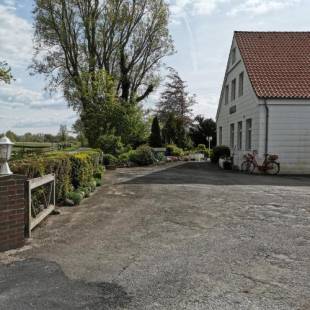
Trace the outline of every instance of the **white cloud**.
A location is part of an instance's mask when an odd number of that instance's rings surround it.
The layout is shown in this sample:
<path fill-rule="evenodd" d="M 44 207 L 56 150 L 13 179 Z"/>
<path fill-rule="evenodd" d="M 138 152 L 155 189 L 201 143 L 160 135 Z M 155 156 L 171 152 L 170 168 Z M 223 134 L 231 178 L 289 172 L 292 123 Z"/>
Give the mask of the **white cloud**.
<path fill-rule="evenodd" d="M 66 109 L 67 107 L 65 102 L 63 98 L 59 93 L 51 97 L 41 91 L 37 91 L 25 88 L 22 86 L 14 83 L 10 85 L 1 85 L 0 92 L 0 103 L 3 108 L 4 106 L 16 109 L 17 108 L 22 108 L 24 107 L 32 109 L 43 109 L 45 108 L 53 110 Z"/>
<path fill-rule="evenodd" d="M 170 9 L 173 16 L 176 17 L 182 16 L 184 13 L 188 13 L 190 15 L 208 15 L 214 12 L 219 5 L 226 2 L 228 2 L 231 0 L 171 0 L 169 1 L 170 5 Z"/>
<path fill-rule="evenodd" d="M 15 10 L 16 10 L 15 1 L 11 0 L 6 0 L 4 4 L 0 4 L 0 60 L 5 60 L 12 66 L 18 67 L 20 66 L 24 67 L 25 65 L 30 64 L 33 52 L 32 39 L 33 34 L 33 30 L 31 24 L 26 20 L 17 16 Z"/>
<path fill-rule="evenodd" d="M 249 13 L 255 15 L 259 15 L 269 13 L 269 12 L 278 10 L 293 6 L 300 3 L 302 1 L 300 0 L 247 0 L 242 3 L 238 5 L 231 9 L 231 11 L 227 14 L 232 15 L 236 15 L 240 13 Z"/>

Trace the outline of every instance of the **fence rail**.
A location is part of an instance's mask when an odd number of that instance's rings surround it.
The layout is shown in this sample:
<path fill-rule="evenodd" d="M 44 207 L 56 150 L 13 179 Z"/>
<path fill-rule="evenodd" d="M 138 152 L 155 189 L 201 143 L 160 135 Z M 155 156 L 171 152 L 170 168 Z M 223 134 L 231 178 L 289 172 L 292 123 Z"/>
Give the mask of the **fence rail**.
<path fill-rule="evenodd" d="M 56 203 L 55 192 L 55 187 L 56 185 L 55 176 L 52 174 L 38 178 L 32 179 L 27 181 L 28 197 L 28 205 L 27 209 L 28 213 L 28 223 L 26 223 L 26 231 L 27 237 L 31 237 L 31 231 L 49 215 L 55 210 Z M 43 210 L 39 212 L 35 210 L 32 197 L 32 191 L 45 185 L 49 185 L 47 196 L 43 192 L 44 200 Z"/>

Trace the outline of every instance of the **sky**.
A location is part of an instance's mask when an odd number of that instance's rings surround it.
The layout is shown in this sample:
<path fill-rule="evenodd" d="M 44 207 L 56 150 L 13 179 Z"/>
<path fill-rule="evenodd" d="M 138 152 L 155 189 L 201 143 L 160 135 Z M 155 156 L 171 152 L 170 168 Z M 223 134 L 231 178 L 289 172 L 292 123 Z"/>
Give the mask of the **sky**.
<path fill-rule="evenodd" d="M 197 95 L 197 103 L 194 107 L 194 113 L 214 118 L 216 112 L 230 47 L 234 31 L 310 31 L 310 0 L 168 0 L 171 9 L 170 31 L 175 43 L 177 53 L 164 59 L 165 65 L 175 68 L 187 83 L 189 93 Z M 21 135 L 26 132 L 41 133 L 57 133 L 61 124 L 65 124 L 70 128 L 77 118 L 76 113 L 68 108 L 65 101 L 60 94 L 50 95 L 45 89 L 47 82 L 44 77 L 40 75 L 30 76 L 29 68 L 33 54 L 32 42 L 33 34 L 33 28 L 32 11 L 34 7 L 34 0 L 0 0 L 0 59 L 8 62 L 11 67 L 15 80 L 9 85 L 0 84 L 0 132 L 11 130 Z M 162 86 L 145 103 L 145 108 L 153 107 L 159 97 Z"/>

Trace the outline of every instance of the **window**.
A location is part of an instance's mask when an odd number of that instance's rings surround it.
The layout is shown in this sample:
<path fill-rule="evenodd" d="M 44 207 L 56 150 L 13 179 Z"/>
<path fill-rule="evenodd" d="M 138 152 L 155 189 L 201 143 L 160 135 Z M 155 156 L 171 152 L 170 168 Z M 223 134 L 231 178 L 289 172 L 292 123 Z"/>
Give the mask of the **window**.
<path fill-rule="evenodd" d="M 239 79 L 239 97 L 243 96 L 244 90 L 244 72 L 242 72 L 241 74 L 240 72 Z"/>
<path fill-rule="evenodd" d="M 233 65 L 236 61 L 236 48 L 234 48 L 232 49 L 231 58 L 231 64 Z"/>
<path fill-rule="evenodd" d="M 234 101 L 236 98 L 236 80 L 235 78 L 232 82 L 231 97 L 231 101 Z"/>
<path fill-rule="evenodd" d="M 229 99 L 229 86 L 228 84 L 225 88 L 225 103 L 227 106 Z"/>
<path fill-rule="evenodd" d="M 252 148 L 252 119 L 247 119 L 246 122 L 246 148 L 247 150 L 251 150 Z"/>
<path fill-rule="evenodd" d="M 230 127 L 230 145 L 233 150 L 235 142 L 234 135 L 235 137 L 235 128 L 234 124 L 231 124 Z"/>
<path fill-rule="evenodd" d="M 219 144 L 220 146 L 223 145 L 222 140 L 222 127 L 219 127 Z"/>
<path fill-rule="evenodd" d="M 238 150 L 242 150 L 242 130 L 243 124 L 241 120 L 239 123 L 238 121 L 238 131 L 237 140 Z"/>

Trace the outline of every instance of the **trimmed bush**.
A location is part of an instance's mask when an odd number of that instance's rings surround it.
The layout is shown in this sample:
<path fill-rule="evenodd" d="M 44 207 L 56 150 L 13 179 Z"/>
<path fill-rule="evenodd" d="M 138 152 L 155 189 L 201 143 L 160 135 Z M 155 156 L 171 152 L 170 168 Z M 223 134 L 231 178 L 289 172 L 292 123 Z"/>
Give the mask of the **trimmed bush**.
<path fill-rule="evenodd" d="M 217 164 L 218 163 L 220 158 L 223 157 L 231 157 L 230 148 L 226 146 L 218 146 L 214 148 L 213 149 L 211 160 L 212 162 Z"/>
<path fill-rule="evenodd" d="M 111 155 L 116 156 L 120 154 L 124 151 L 124 146 L 122 142 L 121 141 L 121 137 L 113 135 L 102 135 L 104 136 L 100 136 L 98 140 L 98 144 L 100 148 L 103 152 L 104 153 L 109 154 L 113 154 Z"/>
<path fill-rule="evenodd" d="M 178 157 L 183 156 L 183 150 L 175 145 L 173 144 L 169 145 L 166 146 L 167 152 L 167 156 L 174 156 Z"/>
<path fill-rule="evenodd" d="M 81 202 L 83 198 L 83 197 L 82 193 L 78 191 L 73 191 L 75 192 L 69 192 L 67 195 L 67 197 L 68 199 L 73 201 L 74 203 L 74 205 L 79 205 Z"/>
<path fill-rule="evenodd" d="M 80 187 L 88 187 L 89 183 L 92 182 L 94 174 L 102 171 L 101 162 L 101 158 L 102 156 L 101 151 L 93 150 L 85 151 L 71 154 L 62 152 L 57 152 L 47 153 L 42 156 L 26 158 L 22 160 L 13 161 L 9 164 L 14 173 L 24 175 L 29 179 L 43 176 L 47 174 L 55 174 L 56 178 L 56 199 L 58 203 L 63 201 L 67 198 L 67 194 Z"/>
<path fill-rule="evenodd" d="M 118 161 L 118 159 L 114 156 L 111 154 L 105 154 L 104 153 L 103 158 L 102 160 L 104 165 L 107 166 L 113 165 L 117 165 Z"/>
<path fill-rule="evenodd" d="M 131 151 L 129 155 L 130 162 L 131 162 L 140 166 L 144 166 L 154 164 L 156 161 L 153 151 L 151 147 L 147 145 L 142 145 L 134 151 Z"/>
<path fill-rule="evenodd" d="M 200 153 L 204 154 L 205 157 L 208 158 L 210 157 L 209 150 L 204 144 L 199 144 L 196 149 L 195 151 Z"/>
<path fill-rule="evenodd" d="M 118 158 L 119 164 L 124 165 L 128 165 L 130 161 L 130 154 L 135 151 L 129 151 L 129 152 L 121 154 Z"/>

